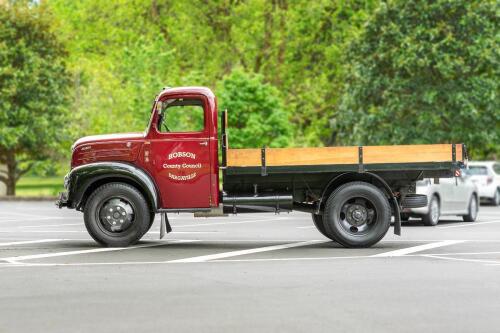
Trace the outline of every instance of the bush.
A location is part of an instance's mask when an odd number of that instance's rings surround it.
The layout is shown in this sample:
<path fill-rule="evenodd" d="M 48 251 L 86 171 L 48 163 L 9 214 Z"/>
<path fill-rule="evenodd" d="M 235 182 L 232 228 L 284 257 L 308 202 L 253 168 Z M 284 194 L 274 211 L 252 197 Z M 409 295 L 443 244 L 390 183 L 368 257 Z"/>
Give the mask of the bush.
<path fill-rule="evenodd" d="M 240 70 L 235 70 L 223 79 L 217 91 L 219 100 L 219 110 L 228 109 L 228 121 L 229 145 L 233 148 L 256 147 L 266 146 L 271 147 L 286 147 L 292 143 L 292 129 L 289 112 L 284 108 L 282 100 L 278 90 L 270 84 L 263 83 L 261 76 L 247 73 Z"/>

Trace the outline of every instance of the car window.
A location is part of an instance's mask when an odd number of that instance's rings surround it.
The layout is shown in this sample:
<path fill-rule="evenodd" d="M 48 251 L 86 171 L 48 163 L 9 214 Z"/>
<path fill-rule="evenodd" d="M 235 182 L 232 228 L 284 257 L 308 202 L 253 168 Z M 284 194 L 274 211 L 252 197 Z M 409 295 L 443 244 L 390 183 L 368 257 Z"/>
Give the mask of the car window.
<path fill-rule="evenodd" d="M 162 103 L 161 114 L 159 118 L 158 129 L 161 132 L 199 132 L 204 130 L 204 109 L 202 100 L 198 99 L 174 99 L 172 100 L 168 100 Z"/>
<path fill-rule="evenodd" d="M 487 168 L 483 166 L 469 166 L 469 168 L 467 172 L 468 175 L 473 175 L 471 176 L 478 175 L 488 175 Z"/>
<path fill-rule="evenodd" d="M 494 172 L 498 175 L 500 175 L 500 164 L 496 163 L 498 164 L 494 164 L 493 167 Z"/>

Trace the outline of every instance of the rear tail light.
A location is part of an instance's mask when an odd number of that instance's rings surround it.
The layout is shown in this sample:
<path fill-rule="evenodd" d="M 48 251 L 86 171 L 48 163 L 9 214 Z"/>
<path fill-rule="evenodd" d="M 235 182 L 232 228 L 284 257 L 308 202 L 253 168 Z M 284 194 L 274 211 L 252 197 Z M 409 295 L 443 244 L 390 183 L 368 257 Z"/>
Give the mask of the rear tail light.
<path fill-rule="evenodd" d="M 493 181 L 493 177 L 492 176 L 488 176 L 487 179 L 487 185 L 491 184 Z"/>

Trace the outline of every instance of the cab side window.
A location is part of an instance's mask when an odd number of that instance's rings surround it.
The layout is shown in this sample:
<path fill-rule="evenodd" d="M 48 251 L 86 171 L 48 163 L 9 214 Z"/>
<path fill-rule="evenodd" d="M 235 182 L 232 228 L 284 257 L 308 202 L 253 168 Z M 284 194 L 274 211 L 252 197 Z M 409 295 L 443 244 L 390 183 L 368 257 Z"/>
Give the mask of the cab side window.
<path fill-rule="evenodd" d="M 172 99 L 162 102 L 161 111 L 157 127 L 159 131 L 163 133 L 172 132 L 201 132 L 204 128 L 204 112 L 203 101 L 200 99 Z"/>

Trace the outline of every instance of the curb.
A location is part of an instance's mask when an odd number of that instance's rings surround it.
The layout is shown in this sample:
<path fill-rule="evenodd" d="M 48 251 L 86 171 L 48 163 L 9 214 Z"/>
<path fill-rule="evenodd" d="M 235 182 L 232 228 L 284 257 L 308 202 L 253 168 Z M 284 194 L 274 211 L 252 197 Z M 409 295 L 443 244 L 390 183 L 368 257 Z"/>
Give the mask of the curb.
<path fill-rule="evenodd" d="M 57 196 L 0 196 L 0 202 L 5 201 L 13 202 L 20 201 L 55 201 L 57 200 Z"/>

